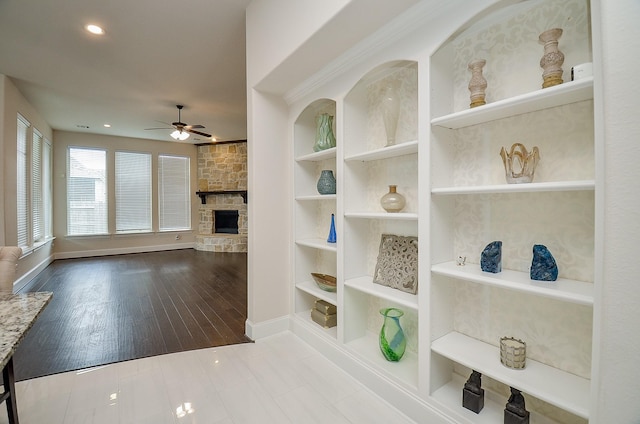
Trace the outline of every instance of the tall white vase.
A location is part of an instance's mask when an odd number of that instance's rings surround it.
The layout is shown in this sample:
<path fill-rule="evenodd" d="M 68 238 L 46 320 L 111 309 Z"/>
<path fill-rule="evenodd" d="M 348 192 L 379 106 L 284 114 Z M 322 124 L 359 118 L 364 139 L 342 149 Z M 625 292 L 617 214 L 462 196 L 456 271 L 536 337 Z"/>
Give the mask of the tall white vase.
<path fill-rule="evenodd" d="M 383 97 L 381 102 L 382 114 L 385 127 L 387 142 L 385 147 L 395 145 L 396 141 L 396 136 L 400 107 L 400 99 L 397 86 L 397 83 L 393 82 L 385 85 L 383 92 Z"/>

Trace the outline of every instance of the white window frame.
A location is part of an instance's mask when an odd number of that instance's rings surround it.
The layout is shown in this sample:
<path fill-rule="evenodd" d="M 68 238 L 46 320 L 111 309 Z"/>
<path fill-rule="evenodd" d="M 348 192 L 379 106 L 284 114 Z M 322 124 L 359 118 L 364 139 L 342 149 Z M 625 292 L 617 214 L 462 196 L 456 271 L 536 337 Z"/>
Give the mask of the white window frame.
<path fill-rule="evenodd" d="M 115 154 L 115 172 L 114 176 L 115 188 L 115 194 L 116 234 L 125 234 L 148 233 L 152 232 L 153 222 L 152 170 L 153 166 L 151 153 L 143 152 L 123 151 L 117 150 Z M 131 181 L 140 181 L 146 179 L 146 187 L 131 185 Z M 137 161 L 144 158 L 147 163 Z M 132 162 L 126 163 L 134 158 L 138 158 Z"/>
<path fill-rule="evenodd" d="M 110 206 L 108 188 L 109 177 L 108 166 L 108 150 L 104 149 L 82 146 L 69 146 L 67 150 L 66 183 L 66 193 L 67 199 L 66 203 L 67 225 L 66 233 L 67 237 L 86 236 L 100 236 L 109 235 L 109 210 Z M 102 208 L 104 209 L 104 221 L 95 223 L 104 227 L 104 231 L 86 232 L 70 232 L 71 227 L 70 223 L 73 218 L 71 212 L 73 210 L 82 208 L 71 208 L 71 202 L 76 200 L 72 200 L 70 194 L 70 184 L 72 176 L 71 161 L 71 151 L 74 150 L 94 151 L 104 153 L 104 172 L 102 184 L 96 184 L 97 189 L 94 196 L 99 197 L 104 199 Z M 88 208 L 92 208 L 91 201 L 88 201 Z M 101 205 L 94 199 L 94 203 Z M 93 178 L 97 180 L 100 178 Z"/>
<path fill-rule="evenodd" d="M 186 231 L 190 231 L 192 228 L 190 183 L 191 185 L 191 158 L 186 156 L 163 154 L 158 154 L 158 222 L 159 232 Z M 186 168 L 182 170 L 184 186 L 182 185 L 183 191 L 178 193 L 175 185 L 168 184 L 175 180 L 176 174 L 171 179 L 171 175 L 165 180 L 165 170 L 163 164 L 165 159 L 169 160 L 174 159 L 178 159 L 186 161 Z M 182 226 L 172 225 L 165 224 L 169 217 L 165 217 L 165 210 L 171 203 L 176 204 L 184 204 L 186 209 L 183 213 L 182 218 L 186 220 L 186 225 Z M 174 197 L 181 197 L 179 202 L 174 201 L 170 202 L 167 198 L 169 194 Z"/>
<path fill-rule="evenodd" d="M 16 170 L 17 238 L 16 243 L 26 254 L 53 239 L 53 233 L 51 223 L 53 206 L 52 185 L 52 155 L 51 144 L 25 117 L 18 113 L 17 120 L 17 157 Z"/>

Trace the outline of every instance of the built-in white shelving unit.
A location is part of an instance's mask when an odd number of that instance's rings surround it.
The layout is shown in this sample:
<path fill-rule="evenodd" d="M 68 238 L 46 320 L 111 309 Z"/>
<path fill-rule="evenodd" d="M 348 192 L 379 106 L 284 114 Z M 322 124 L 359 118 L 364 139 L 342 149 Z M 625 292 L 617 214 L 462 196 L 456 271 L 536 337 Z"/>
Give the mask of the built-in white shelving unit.
<path fill-rule="evenodd" d="M 311 319 L 311 312 L 317 300 L 321 299 L 334 305 L 338 305 L 337 293 L 321 290 L 311 277 L 311 273 L 337 275 L 337 245 L 327 241 L 331 220 L 331 214 L 336 214 L 337 194 L 320 194 L 317 189 L 317 182 L 322 170 L 331 170 L 335 176 L 337 147 L 315 152 L 313 149 L 316 137 L 316 116 L 322 113 L 327 113 L 335 117 L 336 111 L 335 101 L 328 99 L 319 99 L 311 104 L 298 116 L 294 125 L 294 221 L 294 278 L 292 302 L 292 310 L 302 326 L 317 336 L 331 340 L 337 340 L 337 327 L 323 328 Z"/>
<path fill-rule="evenodd" d="M 595 348 L 599 284 L 593 265 L 602 261 L 599 234 L 602 178 L 595 164 L 600 142 L 594 129 L 594 114 L 600 100 L 593 92 L 599 82 L 593 76 L 569 82 L 570 66 L 599 59 L 591 50 L 592 10 L 589 0 L 497 2 L 490 12 L 468 17 L 462 28 L 451 27 L 438 43 L 426 42 L 421 52 L 419 40 L 410 38 L 414 50 L 403 60 L 388 56 L 361 76 L 326 84 L 336 101 L 319 96 L 298 108 L 293 119 L 294 208 L 292 318 L 307 340 L 321 340 L 320 347 L 344 354 L 344 365 L 376 391 L 396 390 L 403 407 L 416 400 L 420 408 L 431 408 L 454 422 L 480 424 L 501 422 L 510 387 L 523 391 L 533 424 L 587 424 L 593 399 L 592 370 L 597 369 Z M 381 234 L 416 236 L 419 241 L 419 287 L 416 295 L 373 283 Z M 561 51 L 565 47 L 565 83 L 542 90 L 540 31 L 562 25 Z M 393 306 L 405 311 L 401 321 L 407 337 L 407 353 L 397 364 L 385 360 L 378 347 L 378 334 L 382 321 L 379 309 Z M 532 183 L 508 185 L 499 151 L 517 142 L 539 149 L 541 158 Z M 402 98 L 395 144 L 387 146 L 380 102 L 384 86 L 395 83 Z M 529 273 L 533 244 L 547 245 L 559 265 L 559 278 L 552 282 L 533 281 Z M 472 369 L 480 372 L 487 379 L 485 409 L 478 415 L 462 407 L 462 388 Z M 481 56 L 488 62 L 483 71 L 488 83 L 485 105 L 469 109 L 468 62 Z M 507 335 L 527 342 L 527 364 L 524 370 L 511 370 L 500 363 L 499 339 Z M 313 153 L 316 114 L 324 112 L 335 115 L 337 148 Z M 338 327 L 323 329 L 310 319 L 309 312 L 317 298 L 338 306 Z M 479 266 L 482 249 L 495 239 L 503 242 L 501 273 L 482 272 Z M 400 213 L 388 213 L 379 205 L 390 184 L 406 197 L 407 205 Z M 322 169 L 332 169 L 338 181 L 336 195 L 318 195 L 315 185 Z M 311 271 L 337 275 L 337 293 L 320 290 L 310 277 Z M 335 215 L 339 243 L 326 243 L 331 214 Z M 463 266 L 457 263 L 460 256 L 467 258 Z"/>

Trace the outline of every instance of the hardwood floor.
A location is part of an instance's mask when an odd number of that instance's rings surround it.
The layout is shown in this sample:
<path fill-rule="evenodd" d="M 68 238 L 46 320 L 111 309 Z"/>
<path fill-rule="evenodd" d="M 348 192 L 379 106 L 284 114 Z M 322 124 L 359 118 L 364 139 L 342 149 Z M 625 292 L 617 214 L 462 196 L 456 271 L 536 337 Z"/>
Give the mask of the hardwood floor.
<path fill-rule="evenodd" d="M 244 331 L 246 317 L 247 253 L 223 253 L 205 252 L 188 249 L 182 250 L 80 259 L 56 260 L 20 291 L 50 291 L 54 293 L 51 301 L 18 348 L 14 356 L 15 380 L 23 380 L 56 373 L 161 354 L 247 342 Z"/>

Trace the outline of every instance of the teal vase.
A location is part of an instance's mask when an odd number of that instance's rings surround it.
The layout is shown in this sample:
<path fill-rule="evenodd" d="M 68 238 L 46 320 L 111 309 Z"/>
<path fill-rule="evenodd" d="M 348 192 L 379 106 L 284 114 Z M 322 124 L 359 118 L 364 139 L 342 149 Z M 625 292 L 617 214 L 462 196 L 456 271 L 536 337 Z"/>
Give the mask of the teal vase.
<path fill-rule="evenodd" d="M 333 131 L 333 116 L 326 113 L 316 115 L 316 136 L 315 143 L 313 147 L 314 152 L 317 152 L 331 148 L 336 147 L 336 140 Z"/>
<path fill-rule="evenodd" d="M 379 313 L 385 318 L 379 336 L 379 344 L 382 353 L 387 360 L 393 362 L 397 362 L 401 359 L 405 352 L 406 346 L 406 340 L 405 335 L 400 325 L 400 318 L 405 314 L 402 310 L 395 308 L 382 308 Z"/>
<path fill-rule="evenodd" d="M 332 194 L 336 194 L 336 180 L 333 174 L 333 170 L 322 170 L 321 175 L 317 183 L 317 189 L 320 194 L 325 195 Z"/>

